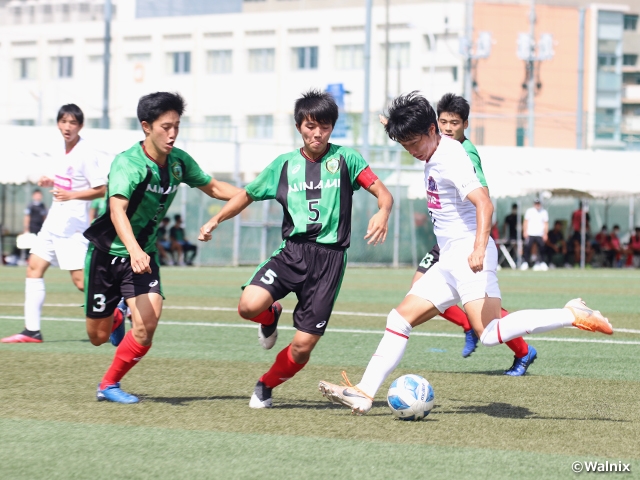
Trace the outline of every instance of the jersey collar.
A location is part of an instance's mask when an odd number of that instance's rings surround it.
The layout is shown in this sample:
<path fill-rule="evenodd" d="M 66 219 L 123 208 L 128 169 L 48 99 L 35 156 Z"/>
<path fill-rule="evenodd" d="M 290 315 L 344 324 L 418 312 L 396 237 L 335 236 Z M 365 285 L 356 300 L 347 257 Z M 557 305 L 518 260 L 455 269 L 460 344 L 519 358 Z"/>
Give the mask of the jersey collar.
<path fill-rule="evenodd" d="M 331 143 L 328 143 L 326 149 L 319 158 L 315 160 L 307 156 L 304 152 L 302 146 L 299 150 L 301 155 L 307 160 L 313 163 L 315 163 L 322 160 L 326 154 L 327 154 L 331 147 Z"/>

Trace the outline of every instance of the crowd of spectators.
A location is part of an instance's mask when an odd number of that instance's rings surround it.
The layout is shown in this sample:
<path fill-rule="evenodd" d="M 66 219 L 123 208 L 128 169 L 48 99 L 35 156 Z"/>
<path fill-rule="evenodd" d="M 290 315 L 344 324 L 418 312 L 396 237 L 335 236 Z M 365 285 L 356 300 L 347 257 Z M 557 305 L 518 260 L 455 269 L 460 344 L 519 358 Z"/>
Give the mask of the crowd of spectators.
<path fill-rule="evenodd" d="M 182 219 L 179 213 L 174 216 L 174 224 L 169 229 L 170 217 L 164 217 L 158 230 L 157 244 L 161 265 L 192 265 L 197 252 L 197 246 L 189 242 L 185 235 L 185 231 L 182 225 Z"/>

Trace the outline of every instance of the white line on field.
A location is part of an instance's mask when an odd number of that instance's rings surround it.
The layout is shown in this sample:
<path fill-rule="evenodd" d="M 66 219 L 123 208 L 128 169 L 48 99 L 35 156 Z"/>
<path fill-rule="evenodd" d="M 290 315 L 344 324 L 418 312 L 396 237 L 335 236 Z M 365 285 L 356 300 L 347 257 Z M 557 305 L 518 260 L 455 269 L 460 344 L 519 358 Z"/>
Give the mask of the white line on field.
<path fill-rule="evenodd" d="M 640 345 L 640 341 L 624 341 L 601 339 L 564 338 L 550 337 L 536 337 L 529 338 L 533 341 L 545 341 L 560 342 L 583 343 L 617 344 L 622 345 Z M 252 323 L 242 324 L 237 324 L 210 322 L 188 322 L 166 321 L 160 321 L 159 325 L 184 326 L 217 327 L 228 328 L 256 328 L 256 324 Z M 352 329 L 340 328 L 328 328 L 327 331 L 331 333 L 341 333 L 372 334 L 381 335 L 385 332 L 378 330 Z M 444 333 L 420 332 L 411 332 L 411 336 L 437 337 L 461 338 L 462 334 Z M 42 317 L 41 319 L 47 321 L 71 322 L 84 323 L 85 319 L 57 317 Z M 23 316 L 7 316 L 1 315 L 0 319 L 13 320 L 22 320 Z M 295 328 L 290 326 L 279 326 L 278 328 L 282 330 L 295 330 Z"/>

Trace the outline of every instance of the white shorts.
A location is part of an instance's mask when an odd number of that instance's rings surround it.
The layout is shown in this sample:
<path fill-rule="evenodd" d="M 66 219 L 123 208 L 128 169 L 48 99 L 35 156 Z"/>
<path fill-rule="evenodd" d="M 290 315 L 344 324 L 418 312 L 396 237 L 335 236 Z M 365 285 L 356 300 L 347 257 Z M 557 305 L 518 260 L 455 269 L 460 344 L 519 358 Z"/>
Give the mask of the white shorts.
<path fill-rule="evenodd" d="M 501 298 L 496 272 L 498 257 L 498 252 L 494 241 L 490 239 L 486 250 L 482 272 L 474 273 L 468 265 L 468 256 L 473 252 L 474 238 L 466 238 L 449 243 L 440 252 L 439 262 L 426 272 L 412 287 L 407 295 L 414 295 L 429 301 L 442 313 L 448 308 L 460 302 L 464 305 L 471 301 L 488 297 Z"/>
<path fill-rule="evenodd" d="M 69 237 L 63 237 L 52 234 L 45 230 L 41 230 L 38 234 L 34 245 L 30 252 L 45 260 L 54 266 L 58 266 L 60 269 L 72 271 L 77 270 L 83 270 L 88 246 L 88 240 L 79 232 L 74 233 Z"/>

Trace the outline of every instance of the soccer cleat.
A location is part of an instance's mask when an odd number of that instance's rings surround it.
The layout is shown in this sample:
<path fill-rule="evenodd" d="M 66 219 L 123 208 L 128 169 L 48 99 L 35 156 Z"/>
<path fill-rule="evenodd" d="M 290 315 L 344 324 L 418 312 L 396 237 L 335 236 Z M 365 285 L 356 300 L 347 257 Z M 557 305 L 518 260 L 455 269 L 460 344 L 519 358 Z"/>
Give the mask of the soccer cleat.
<path fill-rule="evenodd" d="M 255 387 L 254 392 L 251 397 L 249 404 L 249 407 L 254 409 L 271 408 L 272 406 L 272 389 L 267 387 L 262 381 L 258 381 Z"/>
<path fill-rule="evenodd" d="M 271 349 L 275 344 L 277 340 L 278 334 L 277 329 L 277 325 L 282 312 L 282 307 L 280 303 L 276 301 L 272 304 L 271 308 L 274 313 L 274 320 L 271 324 L 266 326 L 262 325 L 259 325 L 258 337 L 260 345 L 265 349 Z"/>
<path fill-rule="evenodd" d="M 514 357 L 514 361 L 512 365 L 509 369 L 504 372 L 504 375 L 513 376 L 524 376 L 529 366 L 534 362 L 537 357 L 537 351 L 533 346 L 529 345 L 527 354 L 522 357 Z"/>
<path fill-rule="evenodd" d="M 121 342 L 124 337 L 125 333 L 125 324 L 124 320 L 127 312 L 127 307 L 123 298 L 121 300 L 116 309 L 114 316 L 114 322 L 111 335 L 110 333 L 110 340 L 112 344 L 117 347 Z M 119 318 L 116 319 L 117 312 L 120 312 Z"/>
<path fill-rule="evenodd" d="M 341 385 L 332 384 L 324 381 L 320 381 L 318 387 L 323 396 L 333 403 L 343 405 L 351 409 L 353 415 L 365 415 L 372 407 L 373 399 L 366 394 L 356 386 L 352 385 L 344 371 L 342 373 L 344 381 Z"/>
<path fill-rule="evenodd" d="M 573 313 L 575 320 L 572 325 L 582 330 L 594 332 L 600 332 L 609 335 L 613 335 L 613 329 L 607 318 L 602 315 L 600 311 L 594 310 L 587 307 L 585 302 L 581 298 L 577 298 L 570 301 L 563 307 L 568 309 Z"/>
<path fill-rule="evenodd" d="M 100 384 L 98 384 L 96 395 L 97 401 L 108 401 L 117 403 L 128 404 L 138 403 L 139 401 L 138 397 L 135 396 L 123 391 L 120 387 L 120 383 L 119 382 L 115 384 L 107 386 L 105 389 L 101 390 L 100 388 Z"/>
<path fill-rule="evenodd" d="M 469 357 L 477 348 L 477 344 L 479 340 L 473 329 L 465 332 L 465 343 L 464 347 L 462 351 L 462 356 L 465 358 Z"/>
<path fill-rule="evenodd" d="M 43 339 L 40 331 L 30 331 L 25 329 L 23 332 L 7 337 L 1 339 L 0 342 L 3 343 L 42 343 Z"/>

